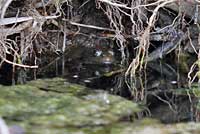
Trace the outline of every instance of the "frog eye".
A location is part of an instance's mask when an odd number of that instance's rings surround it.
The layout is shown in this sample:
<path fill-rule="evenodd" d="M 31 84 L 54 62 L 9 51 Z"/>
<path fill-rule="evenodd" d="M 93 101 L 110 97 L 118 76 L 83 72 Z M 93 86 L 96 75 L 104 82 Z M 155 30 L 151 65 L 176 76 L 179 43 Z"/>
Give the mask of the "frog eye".
<path fill-rule="evenodd" d="M 96 55 L 97 57 L 102 55 L 102 51 L 101 50 L 97 50 L 95 53 L 95 57 Z"/>

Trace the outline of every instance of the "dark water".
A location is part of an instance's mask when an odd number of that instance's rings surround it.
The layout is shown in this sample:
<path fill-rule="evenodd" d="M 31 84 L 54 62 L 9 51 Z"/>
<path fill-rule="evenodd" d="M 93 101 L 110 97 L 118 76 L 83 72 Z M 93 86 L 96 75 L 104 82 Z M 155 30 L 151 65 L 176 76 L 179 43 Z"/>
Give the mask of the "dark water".
<path fill-rule="evenodd" d="M 12 66 L 7 64 L 3 64 L 0 73 L 0 83 L 5 85 L 18 84 L 23 84 L 27 81 L 39 78 L 45 78 L 62 77 L 66 79 L 70 82 L 75 83 L 81 84 L 91 88 L 107 90 L 123 96 L 128 99 L 132 99 L 131 92 L 125 84 L 126 83 L 119 85 L 119 80 L 123 77 L 122 73 L 117 73 L 111 76 L 105 75 L 111 72 L 120 70 L 122 67 L 117 64 L 107 64 L 95 62 L 85 62 L 85 59 L 81 58 L 71 60 L 71 57 L 62 56 L 52 59 L 47 62 L 49 64 L 43 64 L 40 68 L 36 70 L 22 69 L 16 68 L 14 74 Z M 141 102 L 146 108 L 143 115 L 139 118 L 148 117 L 159 119 L 162 123 L 171 123 L 191 121 L 198 121 L 198 110 L 196 110 L 196 105 L 198 101 L 194 96 L 188 96 L 186 93 L 185 95 L 174 92 L 176 90 L 183 87 L 187 87 L 187 74 L 181 74 L 176 70 L 177 66 L 171 66 L 168 64 L 160 62 L 150 62 L 146 70 L 146 78 L 140 78 L 145 81 L 144 83 L 144 98 Z M 142 87 L 139 83 L 137 88 L 139 89 Z M 114 90 L 119 90 L 116 92 L 112 91 Z M 122 94 L 119 93 L 122 92 Z"/>

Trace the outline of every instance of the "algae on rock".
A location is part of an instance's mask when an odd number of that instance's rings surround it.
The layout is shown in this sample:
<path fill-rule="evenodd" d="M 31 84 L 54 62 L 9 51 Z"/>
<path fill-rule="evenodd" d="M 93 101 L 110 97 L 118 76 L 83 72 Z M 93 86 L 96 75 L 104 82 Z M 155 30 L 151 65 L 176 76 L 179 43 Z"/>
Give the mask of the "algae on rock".
<path fill-rule="evenodd" d="M 64 79 L 58 78 L 50 79 L 31 81 L 25 85 L 11 86 L 0 86 L 0 114 L 8 123 L 12 124 L 16 123 L 21 126 L 25 129 L 27 133 L 44 133 L 50 130 L 52 134 L 55 132 L 60 133 L 64 133 L 68 130 L 76 132 L 82 127 L 89 131 L 87 128 L 93 126 L 95 131 L 100 129 L 101 131 L 105 129 L 103 126 L 109 125 L 117 122 L 124 117 L 129 116 L 140 110 L 136 104 L 132 102 L 122 98 L 118 96 L 111 95 L 104 91 L 97 91 L 93 89 L 89 89 L 83 86 L 66 82 Z M 36 131 L 40 129 L 40 132 Z"/>

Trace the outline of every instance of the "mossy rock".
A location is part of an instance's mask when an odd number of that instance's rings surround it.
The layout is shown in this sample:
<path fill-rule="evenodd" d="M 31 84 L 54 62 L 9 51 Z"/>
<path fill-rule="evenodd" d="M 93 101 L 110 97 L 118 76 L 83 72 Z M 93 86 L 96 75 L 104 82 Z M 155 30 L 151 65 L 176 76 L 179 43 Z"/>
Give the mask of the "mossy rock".
<path fill-rule="evenodd" d="M 78 128 L 85 128 L 84 131 L 89 132 L 90 130 L 86 128 L 92 127 L 91 132 L 97 131 L 101 131 L 106 130 L 105 126 L 115 123 L 119 122 L 122 118 L 130 116 L 140 111 L 137 104 L 127 100 L 119 96 L 111 95 L 104 91 L 98 91 L 93 89 L 89 89 L 83 86 L 66 82 L 66 80 L 59 78 L 55 78 L 53 79 L 37 80 L 29 82 L 25 85 L 9 86 L 0 86 L 0 115 L 10 124 L 14 124 L 19 125 L 23 127 L 27 133 L 48 133 L 53 134 L 58 133 L 77 132 L 81 130 Z"/>

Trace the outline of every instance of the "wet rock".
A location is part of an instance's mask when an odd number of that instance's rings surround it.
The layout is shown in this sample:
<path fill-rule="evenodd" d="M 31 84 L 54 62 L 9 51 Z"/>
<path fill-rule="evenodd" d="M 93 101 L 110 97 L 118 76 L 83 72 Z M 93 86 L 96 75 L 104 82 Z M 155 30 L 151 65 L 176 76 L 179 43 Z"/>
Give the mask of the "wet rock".
<path fill-rule="evenodd" d="M 46 133 L 52 134 L 57 133 L 74 133 L 79 132 L 83 133 L 92 132 L 98 130 L 104 131 L 104 126 L 119 122 L 122 118 L 131 116 L 136 112 L 141 111 L 136 104 L 130 101 L 128 101 L 118 96 L 111 95 L 104 91 L 90 90 L 83 86 L 78 85 L 69 83 L 64 80 L 59 78 L 54 79 L 38 80 L 29 82 L 27 85 L 22 85 L 7 87 L 1 86 L 0 95 L 0 115 L 4 117 L 8 120 L 8 124 L 15 124 L 19 126 L 24 130 L 29 133 L 35 133 L 39 134 Z M 17 127 L 12 127 L 11 130 L 17 132 L 23 132 Z"/>
<path fill-rule="evenodd" d="M 92 134 L 96 133 L 100 134 L 144 134 L 148 133 L 157 134 L 172 134 L 176 133 L 185 134 L 183 133 L 192 134 L 198 134 L 200 131 L 200 124 L 191 122 L 187 123 L 170 124 L 166 125 L 160 124 L 158 120 L 150 119 L 136 120 L 134 117 L 135 113 L 141 111 L 137 104 L 118 96 L 108 94 L 107 92 L 98 90 L 92 90 L 80 85 L 68 83 L 64 79 L 58 78 L 50 79 L 31 81 L 25 85 L 11 86 L 10 87 L 0 86 L 0 114 L 11 127 L 9 127 L 9 134 L 22 134 L 25 132 L 29 134 L 51 134 L 60 133 L 75 134 L 79 133 L 84 134 Z M 191 92 L 195 92 L 198 96 L 198 88 L 194 88 Z M 176 93 L 180 95 L 180 92 Z"/>

